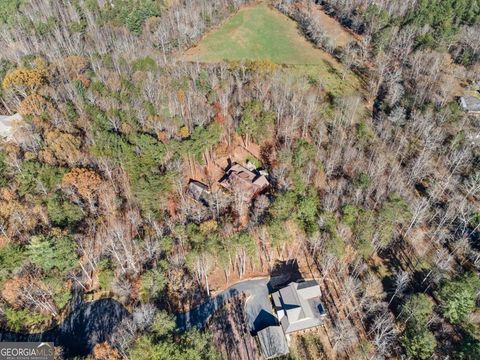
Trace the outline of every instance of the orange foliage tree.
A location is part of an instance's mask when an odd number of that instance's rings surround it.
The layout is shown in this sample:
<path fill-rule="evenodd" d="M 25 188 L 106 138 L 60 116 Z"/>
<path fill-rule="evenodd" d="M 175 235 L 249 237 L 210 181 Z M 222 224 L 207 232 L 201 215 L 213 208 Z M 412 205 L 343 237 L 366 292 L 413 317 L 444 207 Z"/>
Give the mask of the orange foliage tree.
<path fill-rule="evenodd" d="M 54 158 L 61 163 L 65 163 L 71 165 L 78 161 L 82 156 L 80 149 L 81 142 L 79 138 L 70 134 L 61 132 L 57 130 L 46 132 L 45 140 L 48 146 L 47 149 L 41 150 L 42 160 L 50 164 L 55 164 Z M 54 159 L 52 159 L 53 155 Z"/>
<path fill-rule="evenodd" d="M 64 59 L 66 67 L 67 67 L 68 74 L 70 78 L 74 78 L 79 75 L 83 73 L 88 69 L 89 65 L 89 63 L 87 59 L 83 57 L 75 55 L 71 55 L 73 56 L 69 56 Z"/>
<path fill-rule="evenodd" d="M 35 89 L 39 87 L 45 83 L 47 78 L 47 70 L 43 67 L 39 67 L 30 69 L 22 67 L 11 71 L 6 75 L 3 81 L 3 88 L 6 89 L 14 87 L 24 87 L 28 88 Z"/>
<path fill-rule="evenodd" d="M 118 360 L 123 358 L 119 353 L 117 349 L 112 348 L 112 346 L 106 342 L 102 342 L 104 343 L 99 343 L 94 346 L 93 351 L 93 359 L 98 360 Z"/>
<path fill-rule="evenodd" d="M 62 185 L 67 187 L 71 186 L 75 188 L 80 196 L 87 199 L 91 199 L 97 192 L 98 189 L 102 182 L 101 178 L 95 171 L 82 168 L 73 168 L 69 173 L 65 174 L 62 181 Z"/>
<path fill-rule="evenodd" d="M 20 293 L 21 295 L 21 287 L 29 281 L 24 278 L 16 278 L 12 279 L 8 279 L 3 285 L 1 294 L 4 299 L 13 307 L 18 308 L 22 306 L 21 298 Z"/>
<path fill-rule="evenodd" d="M 36 116 L 41 116 L 44 112 L 50 113 L 53 108 L 52 104 L 48 100 L 41 96 L 37 94 L 32 94 L 25 97 L 21 102 L 17 111 L 23 116 L 31 115 Z"/>
<path fill-rule="evenodd" d="M 84 74 L 89 67 L 89 62 L 86 58 L 76 55 L 65 57 L 64 61 L 64 65 L 66 69 L 66 74 L 70 80 L 77 80 L 81 82 L 85 87 L 89 87 L 91 80 Z"/>

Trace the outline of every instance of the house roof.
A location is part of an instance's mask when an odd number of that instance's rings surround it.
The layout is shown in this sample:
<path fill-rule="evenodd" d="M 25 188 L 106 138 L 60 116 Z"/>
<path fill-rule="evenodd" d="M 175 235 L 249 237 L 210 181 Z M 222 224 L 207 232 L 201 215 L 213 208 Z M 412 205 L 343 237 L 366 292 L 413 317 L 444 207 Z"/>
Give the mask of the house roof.
<path fill-rule="evenodd" d="M 284 334 L 280 326 L 276 325 L 267 327 L 257 333 L 260 342 L 261 348 L 265 358 L 268 359 L 284 355 L 289 352 L 288 345 Z"/>
<path fill-rule="evenodd" d="M 270 185 L 267 179 L 264 175 L 258 173 L 250 170 L 243 166 L 239 164 L 235 164 L 228 168 L 224 176 L 220 181 L 220 184 L 224 187 L 231 190 L 241 190 L 245 192 L 248 196 L 252 197 L 260 192 Z"/>
<path fill-rule="evenodd" d="M 292 282 L 286 287 L 281 289 L 272 295 L 279 317 L 279 319 L 285 333 L 289 333 L 318 326 L 322 323 L 322 318 L 324 315 L 320 300 L 321 292 L 320 288 L 317 282 L 313 280 L 301 283 Z"/>
<path fill-rule="evenodd" d="M 480 112 L 480 98 L 473 96 L 469 95 L 465 95 L 465 96 L 460 97 L 460 104 L 462 108 L 466 111 L 471 112 Z"/>
<path fill-rule="evenodd" d="M 274 304 L 276 308 L 281 308 L 282 306 L 280 298 L 280 294 L 277 290 L 277 292 L 272 293 L 272 297 Z"/>
<path fill-rule="evenodd" d="M 209 187 L 205 184 L 195 180 L 190 180 L 189 184 L 188 185 L 188 191 L 195 200 L 200 201 L 207 201 L 206 197 L 210 194 Z"/>

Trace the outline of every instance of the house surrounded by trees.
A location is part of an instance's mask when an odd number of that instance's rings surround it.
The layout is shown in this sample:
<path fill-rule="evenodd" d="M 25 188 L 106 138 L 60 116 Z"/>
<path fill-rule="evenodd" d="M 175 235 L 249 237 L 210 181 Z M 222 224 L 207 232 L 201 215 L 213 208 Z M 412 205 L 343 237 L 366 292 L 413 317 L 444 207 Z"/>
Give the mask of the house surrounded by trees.
<path fill-rule="evenodd" d="M 284 332 L 287 334 L 312 328 L 321 325 L 326 314 L 320 300 L 321 292 L 319 285 L 316 280 L 312 280 L 299 283 L 293 281 L 287 286 L 272 294 L 275 310 Z"/>
<path fill-rule="evenodd" d="M 286 286 L 277 291 L 272 294 L 273 305 L 278 319 L 279 324 L 272 325 L 265 328 L 258 332 L 258 337 L 264 357 L 268 359 L 284 355 L 288 353 L 288 336 L 289 334 L 314 328 L 321 325 L 326 314 L 320 299 L 321 295 L 320 287 L 316 280 L 310 280 L 303 282 L 292 282 Z"/>
<path fill-rule="evenodd" d="M 270 184 L 265 175 L 255 171 L 250 170 L 239 164 L 236 163 L 227 168 L 224 176 L 220 180 L 220 185 L 229 190 L 235 192 L 239 192 L 243 193 L 246 200 L 250 200 L 252 199 L 270 186 Z"/>

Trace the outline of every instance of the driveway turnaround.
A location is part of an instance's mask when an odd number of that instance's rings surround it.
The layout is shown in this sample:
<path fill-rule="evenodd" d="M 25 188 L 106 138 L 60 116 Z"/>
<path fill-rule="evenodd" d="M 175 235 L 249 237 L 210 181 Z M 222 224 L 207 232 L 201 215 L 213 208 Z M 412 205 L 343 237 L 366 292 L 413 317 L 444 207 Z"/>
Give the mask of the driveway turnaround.
<path fill-rule="evenodd" d="M 236 295 L 243 293 L 247 294 L 246 306 L 246 310 L 248 324 L 250 331 L 254 334 L 275 320 L 269 298 L 269 293 L 267 285 L 269 278 L 246 280 L 233 285 L 216 296 L 208 300 L 202 304 L 185 313 L 179 313 L 176 318 L 177 328 L 181 331 L 185 331 L 192 327 L 203 328 L 209 319 L 216 311 L 224 306 L 227 301 Z"/>

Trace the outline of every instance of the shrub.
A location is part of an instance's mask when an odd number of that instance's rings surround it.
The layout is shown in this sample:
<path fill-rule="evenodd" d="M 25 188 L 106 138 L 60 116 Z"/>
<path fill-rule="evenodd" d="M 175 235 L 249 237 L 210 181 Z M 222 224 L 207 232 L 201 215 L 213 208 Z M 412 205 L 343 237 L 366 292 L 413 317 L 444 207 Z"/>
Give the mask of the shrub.
<path fill-rule="evenodd" d="M 76 245 L 72 238 L 65 236 L 58 237 L 44 236 L 33 236 L 30 241 L 30 243 L 27 247 L 27 251 L 30 261 L 46 271 L 50 271 L 54 268 L 58 269 L 62 273 L 72 269 L 76 264 L 78 258 L 76 252 Z"/>
<path fill-rule="evenodd" d="M 147 57 L 141 58 L 134 61 L 132 65 L 134 71 L 155 71 L 157 68 L 157 64 L 155 60 L 148 56 Z"/>
<path fill-rule="evenodd" d="M 47 211 L 50 219 L 54 225 L 62 228 L 75 225 L 78 222 L 84 218 L 84 214 L 81 208 L 77 205 L 71 203 L 62 199 L 58 196 L 55 195 L 48 198 L 47 203 Z"/>
<path fill-rule="evenodd" d="M 7 307 L 4 311 L 5 316 L 9 327 L 14 331 L 19 331 L 23 328 L 27 328 L 45 321 L 48 320 L 48 316 L 38 313 L 34 313 L 27 310 L 15 310 L 11 308 Z"/>
<path fill-rule="evenodd" d="M 418 359 L 424 360 L 429 359 L 432 355 L 435 349 L 436 345 L 436 340 L 434 335 L 430 331 L 413 327 L 407 330 L 404 336 L 402 336 L 400 340 L 405 350 L 408 357 Z"/>
<path fill-rule="evenodd" d="M 3 81 L 3 88 L 6 89 L 14 87 L 24 87 L 32 89 L 36 89 L 42 85 L 46 82 L 47 73 L 45 69 L 40 67 L 29 69 L 21 67 L 7 73 Z"/>
<path fill-rule="evenodd" d="M 0 187 L 3 187 L 7 185 L 8 183 L 7 171 L 7 167 L 5 153 L 1 151 L 0 152 Z"/>
<path fill-rule="evenodd" d="M 53 110 L 53 106 L 48 100 L 41 96 L 36 94 L 31 94 L 24 98 L 21 102 L 19 106 L 18 112 L 23 116 L 33 115 L 34 116 L 41 116 L 47 113 L 51 113 Z"/>
<path fill-rule="evenodd" d="M 458 324 L 464 321 L 471 312 L 475 309 L 477 294 L 480 289 L 480 279 L 475 273 L 467 273 L 453 280 L 446 281 L 439 290 L 437 294 L 441 304 L 444 317 L 450 322 L 454 324 Z"/>
<path fill-rule="evenodd" d="M 98 279 L 100 290 L 105 291 L 110 291 L 111 285 L 115 276 L 114 275 L 114 271 L 112 270 L 110 262 L 106 259 L 102 259 L 99 264 L 99 268 Z"/>

